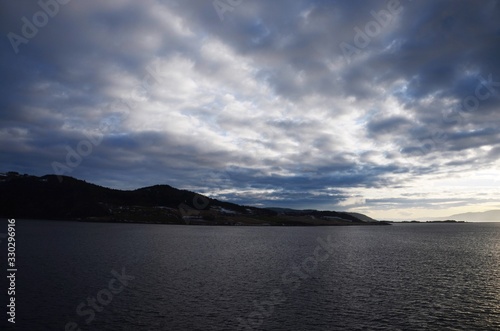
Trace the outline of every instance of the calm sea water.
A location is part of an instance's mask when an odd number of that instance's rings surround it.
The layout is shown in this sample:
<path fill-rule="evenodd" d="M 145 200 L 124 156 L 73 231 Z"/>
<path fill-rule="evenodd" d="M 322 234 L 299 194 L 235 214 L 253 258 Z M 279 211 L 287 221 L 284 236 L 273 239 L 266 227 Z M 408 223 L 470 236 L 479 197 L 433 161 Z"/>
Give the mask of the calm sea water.
<path fill-rule="evenodd" d="M 17 220 L 17 241 L 16 320 L 15 329 L 8 325 L 2 329 L 29 330 L 167 330 L 500 330 L 500 223 L 454 224 L 403 224 L 390 226 L 344 227 L 222 227 L 89 223 Z M 6 221 L 2 220 L 0 232 L 6 233 Z M 4 293 L 1 306 L 5 307 L 7 298 Z M 6 253 L 6 244 L 4 239 L 0 245 Z M 6 325 L 3 311 L 1 325 Z M 7 287 L 3 278 L 2 291 Z"/>

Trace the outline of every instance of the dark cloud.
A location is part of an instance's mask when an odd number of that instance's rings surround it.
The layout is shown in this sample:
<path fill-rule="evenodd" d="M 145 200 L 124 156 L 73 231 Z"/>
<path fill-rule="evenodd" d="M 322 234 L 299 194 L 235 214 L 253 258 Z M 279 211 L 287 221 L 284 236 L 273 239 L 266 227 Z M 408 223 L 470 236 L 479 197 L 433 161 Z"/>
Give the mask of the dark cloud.
<path fill-rule="evenodd" d="M 413 122 L 401 116 L 396 116 L 391 118 L 390 118 L 371 121 L 367 126 L 368 132 L 373 135 L 394 134 L 403 134 L 402 130 L 407 129 Z"/>
<path fill-rule="evenodd" d="M 76 150 L 90 141 L 93 150 L 66 174 L 118 188 L 132 188 L 164 182 L 175 186 L 209 192 L 233 201 L 254 204 L 293 206 L 355 206 L 373 189 L 398 189 L 401 196 L 411 181 L 442 174 L 497 169 L 500 119 L 500 4 L 496 1 L 326 1 L 243 1 L 220 16 L 211 1 L 148 0 L 141 2 L 130 1 L 70 1 L 38 28 L 35 36 L 23 36 L 23 26 L 42 10 L 38 2 L 1 2 L 0 7 L 0 64 L 1 80 L 0 117 L 1 160 L 5 169 L 37 174 L 54 173 L 54 161 L 67 167 L 68 149 Z M 378 199 L 366 197 L 364 206 L 416 206 L 422 201 L 413 197 Z M 11 32 L 27 39 L 13 48 Z M 346 56 L 345 44 L 355 47 L 355 52 Z M 100 137 L 94 145 L 89 137 Z M 458 205 L 458 200 L 446 206 Z"/>

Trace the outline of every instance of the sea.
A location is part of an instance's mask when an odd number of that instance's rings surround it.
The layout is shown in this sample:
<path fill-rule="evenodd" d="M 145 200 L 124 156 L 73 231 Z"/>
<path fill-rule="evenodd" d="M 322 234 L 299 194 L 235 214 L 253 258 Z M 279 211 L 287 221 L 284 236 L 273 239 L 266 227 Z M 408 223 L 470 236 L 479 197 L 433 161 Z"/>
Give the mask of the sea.
<path fill-rule="evenodd" d="M 12 285 L 7 277 L 7 219 L 0 222 L 2 273 L 2 315 L 0 330 L 111 330 L 121 331 L 156 330 L 471 330 L 500 330 L 500 223 L 456 223 L 394 224 L 390 226 L 275 227 L 265 226 L 207 226 L 95 223 L 69 221 L 15 220 L 15 324 L 8 321 L 8 287 Z"/>

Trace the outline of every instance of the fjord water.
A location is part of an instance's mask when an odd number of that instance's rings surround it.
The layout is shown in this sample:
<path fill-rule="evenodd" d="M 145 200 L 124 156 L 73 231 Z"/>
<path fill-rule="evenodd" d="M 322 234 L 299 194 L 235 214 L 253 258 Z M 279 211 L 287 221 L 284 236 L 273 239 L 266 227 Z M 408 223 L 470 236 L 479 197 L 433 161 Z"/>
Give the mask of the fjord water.
<path fill-rule="evenodd" d="M 16 330 L 58 330 L 73 329 L 72 321 L 82 330 L 459 330 L 500 330 L 500 223 L 432 224 L 397 224 L 389 226 L 313 227 L 224 227 L 94 223 L 18 220 L 16 232 L 18 274 L 16 297 Z M 109 284 L 117 274 L 127 275 L 121 291 L 113 294 L 108 290 L 119 283 Z M 87 300 L 99 296 L 96 308 L 91 308 Z"/>

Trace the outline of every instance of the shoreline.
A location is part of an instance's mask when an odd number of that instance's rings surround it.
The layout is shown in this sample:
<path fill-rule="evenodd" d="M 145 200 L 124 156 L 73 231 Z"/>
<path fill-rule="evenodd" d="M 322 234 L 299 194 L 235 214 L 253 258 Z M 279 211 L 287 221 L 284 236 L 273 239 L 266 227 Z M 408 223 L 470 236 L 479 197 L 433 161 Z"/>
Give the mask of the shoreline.
<path fill-rule="evenodd" d="M 391 222 L 382 221 L 376 222 L 365 222 L 361 223 L 355 222 L 340 222 L 328 224 L 327 223 L 317 224 L 309 224 L 301 222 L 288 221 L 285 223 L 262 223 L 258 222 L 252 223 L 242 223 L 238 222 L 234 223 L 230 223 L 222 221 L 192 222 L 172 222 L 150 221 L 126 220 L 98 219 L 66 218 L 68 219 L 49 218 L 51 219 L 43 218 L 14 218 L 20 221 L 26 220 L 37 221 L 74 222 L 88 223 L 129 224 L 145 224 L 168 225 L 200 226 L 225 226 L 248 227 L 299 227 L 313 227 L 336 226 L 369 226 L 392 225 Z"/>

